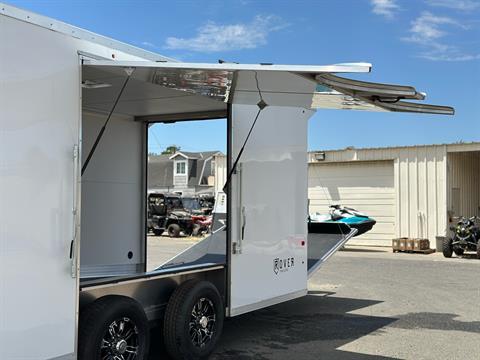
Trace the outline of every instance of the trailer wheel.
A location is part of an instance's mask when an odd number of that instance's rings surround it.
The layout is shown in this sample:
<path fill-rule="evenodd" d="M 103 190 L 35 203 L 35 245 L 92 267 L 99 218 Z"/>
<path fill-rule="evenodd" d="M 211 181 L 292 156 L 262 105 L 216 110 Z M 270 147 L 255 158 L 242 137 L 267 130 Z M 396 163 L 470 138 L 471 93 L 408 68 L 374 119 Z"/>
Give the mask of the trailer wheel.
<path fill-rule="evenodd" d="M 97 300 L 80 313 L 78 345 L 78 360 L 90 360 L 113 359 L 120 360 L 135 359 L 140 360 L 147 359 L 149 346 L 149 330 L 148 321 L 142 307 L 133 299 L 124 296 L 108 295 Z"/>
<path fill-rule="evenodd" d="M 189 280 L 180 285 L 173 293 L 167 305 L 164 320 L 164 339 L 167 352 L 175 359 L 179 360 L 182 359 L 194 360 L 207 358 L 214 349 L 222 332 L 224 316 L 224 311 L 223 302 L 217 289 L 212 283 L 205 281 Z"/>
<path fill-rule="evenodd" d="M 168 233 L 170 237 L 178 237 L 180 236 L 180 232 L 181 230 L 179 225 L 174 223 L 175 224 L 170 224 L 167 229 Z"/>
<path fill-rule="evenodd" d="M 451 239 L 447 237 L 443 239 L 443 246 L 442 248 L 444 257 L 449 258 L 453 257 L 452 256 L 453 251 L 452 240 L 453 239 Z"/>

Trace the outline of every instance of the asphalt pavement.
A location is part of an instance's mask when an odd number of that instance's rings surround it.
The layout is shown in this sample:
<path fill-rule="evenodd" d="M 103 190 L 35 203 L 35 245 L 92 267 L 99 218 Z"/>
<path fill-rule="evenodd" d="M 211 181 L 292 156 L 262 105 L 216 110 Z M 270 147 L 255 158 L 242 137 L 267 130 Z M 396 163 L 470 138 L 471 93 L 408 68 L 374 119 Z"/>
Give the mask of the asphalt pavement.
<path fill-rule="evenodd" d="M 480 359 L 480 261 L 472 257 L 445 259 L 439 253 L 430 255 L 394 253 L 383 248 L 348 247 L 335 255 L 309 280 L 309 296 L 226 320 L 222 338 L 211 359 L 267 360 L 334 359 L 344 360 L 357 359 Z"/>

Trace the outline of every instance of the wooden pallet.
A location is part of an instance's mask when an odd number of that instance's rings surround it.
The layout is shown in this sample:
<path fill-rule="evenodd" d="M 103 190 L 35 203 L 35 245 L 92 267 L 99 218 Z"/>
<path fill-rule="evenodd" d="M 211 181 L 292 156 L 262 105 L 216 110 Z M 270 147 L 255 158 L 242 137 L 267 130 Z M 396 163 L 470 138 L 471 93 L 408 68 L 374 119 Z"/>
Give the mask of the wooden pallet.
<path fill-rule="evenodd" d="M 434 249 L 416 250 L 401 250 L 393 249 L 394 254 L 395 253 L 397 252 L 408 253 L 412 253 L 427 254 L 431 254 L 436 252 L 436 250 Z"/>
<path fill-rule="evenodd" d="M 430 248 L 430 243 L 428 239 L 414 238 L 408 238 L 404 237 L 402 238 L 392 239 L 392 248 L 393 252 L 401 252 L 418 253 L 429 254 L 436 251 Z"/>

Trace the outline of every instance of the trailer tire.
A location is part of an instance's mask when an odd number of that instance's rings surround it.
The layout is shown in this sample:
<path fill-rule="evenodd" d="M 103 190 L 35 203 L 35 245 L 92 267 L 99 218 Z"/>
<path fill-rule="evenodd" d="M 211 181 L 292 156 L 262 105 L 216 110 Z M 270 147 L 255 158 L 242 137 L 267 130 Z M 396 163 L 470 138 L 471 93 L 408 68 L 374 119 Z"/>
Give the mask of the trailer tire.
<path fill-rule="evenodd" d="M 166 307 L 163 330 L 165 346 L 167 351 L 171 357 L 177 360 L 191 360 L 204 359 L 208 357 L 214 349 L 220 337 L 223 328 L 224 314 L 223 301 L 218 291 L 214 285 L 207 281 L 189 280 L 178 286 L 173 293 Z"/>
<path fill-rule="evenodd" d="M 449 258 L 453 257 L 452 256 L 453 251 L 452 240 L 452 239 L 451 239 L 447 237 L 443 239 L 442 250 L 444 257 Z"/>
<path fill-rule="evenodd" d="M 180 236 L 180 232 L 181 230 L 179 225 L 174 223 L 168 226 L 167 230 L 170 237 L 178 237 Z"/>
<path fill-rule="evenodd" d="M 78 347 L 78 360 L 99 360 L 111 354 L 131 354 L 131 351 L 136 351 L 136 355 L 135 359 L 144 360 L 148 359 L 149 341 L 149 327 L 147 318 L 141 305 L 136 301 L 128 297 L 113 295 L 108 295 L 97 300 L 80 313 L 79 324 Z M 103 341 L 109 341 L 112 346 L 102 348 Z"/>
<path fill-rule="evenodd" d="M 200 235 L 201 227 L 199 224 L 194 224 L 192 230 L 192 236 L 198 236 Z"/>

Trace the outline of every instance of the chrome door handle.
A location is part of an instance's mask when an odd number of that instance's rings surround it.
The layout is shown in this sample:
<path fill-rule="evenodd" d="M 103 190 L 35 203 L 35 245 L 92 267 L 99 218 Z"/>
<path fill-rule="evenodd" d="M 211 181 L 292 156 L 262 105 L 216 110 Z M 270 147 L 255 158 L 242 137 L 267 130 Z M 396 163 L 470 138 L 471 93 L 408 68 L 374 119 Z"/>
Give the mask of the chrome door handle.
<path fill-rule="evenodd" d="M 237 184 L 238 197 L 237 198 L 238 203 L 238 207 L 236 207 L 237 213 L 236 218 L 238 222 L 238 229 L 237 238 L 232 244 L 233 254 L 242 254 L 242 241 L 244 237 L 245 227 L 245 208 L 242 204 L 242 183 L 243 167 L 241 163 L 239 163 L 236 168 Z"/>

